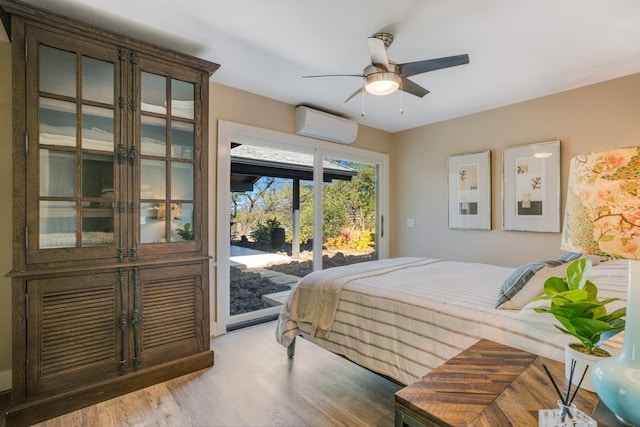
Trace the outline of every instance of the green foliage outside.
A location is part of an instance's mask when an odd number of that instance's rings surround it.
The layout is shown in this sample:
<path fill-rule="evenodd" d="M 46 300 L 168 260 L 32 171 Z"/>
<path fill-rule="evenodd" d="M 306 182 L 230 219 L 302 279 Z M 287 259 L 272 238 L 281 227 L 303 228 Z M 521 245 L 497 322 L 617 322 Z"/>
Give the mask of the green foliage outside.
<path fill-rule="evenodd" d="M 255 230 L 250 234 L 254 241 L 269 241 L 271 237 L 272 231 L 276 229 L 281 227 L 281 223 L 275 217 L 267 220 L 266 224 L 260 223 L 257 225 Z"/>
<path fill-rule="evenodd" d="M 376 182 L 377 172 L 375 166 L 342 162 L 341 164 L 355 169 L 358 173 L 349 181 L 337 180 L 323 185 L 323 244 L 329 248 L 359 250 L 365 250 L 374 246 L 376 222 Z M 270 178 L 264 177 L 255 184 L 253 192 L 232 193 L 231 216 L 234 225 L 232 239 L 239 239 L 242 235 L 249 236 L 255 241 L 268 240 L 272 229 L 269 221 L 277 221 L 279 225 L 285 229 L 287 242 L 292 240 L 292 213 L 293 188 L 291 179 Z M 303 180 L 300 185 L 300 243 L 303 244 L 313 238 L 313 182 Z"/>

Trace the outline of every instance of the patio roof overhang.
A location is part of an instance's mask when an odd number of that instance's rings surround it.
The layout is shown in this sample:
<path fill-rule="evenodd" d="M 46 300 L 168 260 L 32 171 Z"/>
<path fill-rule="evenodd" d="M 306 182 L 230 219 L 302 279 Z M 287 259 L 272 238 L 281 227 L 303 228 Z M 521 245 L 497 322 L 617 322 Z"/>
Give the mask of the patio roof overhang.
<path fill-rule="evenodd" d="M 232 143 L 231 150 L 231 191 L 251 191 L 255 183 L 262 177 L 270 177 L 313 181 L 313 155 L 269 148 Z M 350 180 L 357 175 L 357 171 L 351 168 L 330 160 L 324 159 L 323 164 L 323 182 L 329 182 L 336 180 Z"/>

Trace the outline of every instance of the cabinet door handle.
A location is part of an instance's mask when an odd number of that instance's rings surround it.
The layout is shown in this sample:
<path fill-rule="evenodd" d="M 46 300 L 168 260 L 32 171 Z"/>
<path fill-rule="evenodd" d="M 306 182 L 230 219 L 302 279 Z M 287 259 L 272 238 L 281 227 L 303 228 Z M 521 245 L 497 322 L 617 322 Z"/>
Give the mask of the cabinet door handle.
<path fill-rule="evenodd" d="M 120 351 L 119 374 L 123 376 L 126 372 L 126 347 L 127 325 L 127 318 L 125 302 L 125 274 L 123 269 L 118 269 L 118 283 L 120 295 L 119 294 L 120 312 L 119 318 L 120 338 Z"/>
<path fill-rule="evenodd" d="M 138 208 L 135 200 L 130 203 L 131 223 L 131 234 L 130 234 L 132 245 L 130 249 L 130 259 L 136 262 L 138 253 L 137 244 L 137 233 L 139 220 L 138 213 Z M 138 154 L 139 154 L 134 142 L 130 147 L 129 158 L 133 171 L 132 175 L 134 178 L 132 181 L 132 194 L 136 194 L 137 190 L 139 187 L 136 177 L 138 172 L 135 169 L 137 165 Z"/>
<path fill-rule="evenodd" d="M 133 308 L 131 317 L 131 321 L 133 328 L 133 344 L 134 348 L 133 365 L 133 370 L 136 371 L 140 369 L 140 330 L 141 316 L 139 308 L 139 292 L 140 294 L 139 273 L 138 268 L 134 266 L 133 273 Z"/>

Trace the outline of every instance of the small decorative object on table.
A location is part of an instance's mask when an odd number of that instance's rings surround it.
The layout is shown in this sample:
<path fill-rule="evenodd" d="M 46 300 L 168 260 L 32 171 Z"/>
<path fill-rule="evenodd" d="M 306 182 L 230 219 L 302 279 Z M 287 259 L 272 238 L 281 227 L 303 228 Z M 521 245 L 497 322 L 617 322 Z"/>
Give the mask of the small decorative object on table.
<path fill-rule="evenodd" d="M 579 389 L 581 383 L 584 379 L 587 369 L 585 368 L 572 394 L 571 391 L 572 380 L 575 373 L 576 364 L 574 360 L 571 365 L 570 374 L 567 390 L 563 395 L 545 364 L 542 365 L 550 380 L 559 398 L 558 403 L 558 408 L 546 409 L 539 410 L 539 427 L 562 427 L 566 426 L 579 427 L 597 427 L 597 422 L 577 408 L 573 402 Z"/>

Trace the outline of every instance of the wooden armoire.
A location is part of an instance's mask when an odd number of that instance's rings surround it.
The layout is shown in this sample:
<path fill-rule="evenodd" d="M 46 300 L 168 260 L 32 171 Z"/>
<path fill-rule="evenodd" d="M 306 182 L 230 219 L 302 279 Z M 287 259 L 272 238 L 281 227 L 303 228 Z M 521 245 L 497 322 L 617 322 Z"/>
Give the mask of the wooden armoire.
<path fill-rule="evenodd" d="M 12 280 L 13 376 L 11 405 L 7 415 L 9 425 L 29 424 L 178 376 L 214 365 L 209 332 L 208 179 L 208 82 L 218 65 L 53 14 L 18 1 L 0 0 L 0 15 L 12 45 L 13 87 L 13 261 Z"/>

